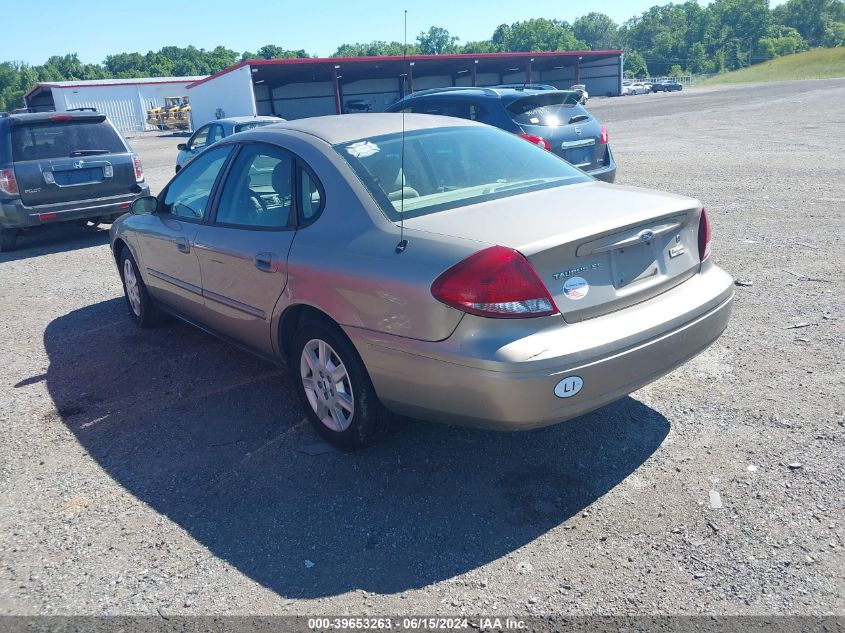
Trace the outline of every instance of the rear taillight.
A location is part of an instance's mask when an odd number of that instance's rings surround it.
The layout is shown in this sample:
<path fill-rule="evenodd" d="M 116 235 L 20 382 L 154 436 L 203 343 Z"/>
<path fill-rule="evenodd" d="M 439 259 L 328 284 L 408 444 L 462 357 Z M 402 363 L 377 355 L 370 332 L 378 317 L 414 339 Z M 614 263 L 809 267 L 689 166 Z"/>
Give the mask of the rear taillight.
<path fill-rule="evenodd" d="M 140 157 L 136 154 L 133 154 L 132 158 L 133 162 L 135 178 L 136 178 L 136 182 L 140 182 L 144 180 L 144 174 L 142 165 Z"/>
<path fill-rule="evenodd" d="M 546 150 L 551 150 L 551 147 L 548 141 L 543 138 L 534 135 L 524 134 L 518 134 L 518 136 L 532 143 L 541 147 Z"/>
<path fill-rule="evenodd" d="M 525 257 L 515 250 L 499 246 L 493 246 L 472 255 L 447 270 L 436 279 L 431 288 L 432 295 L 442 303 L 474 315 L 499 318 L 521 318 L 554 315 L 558 310 L 547 289 Z"/>
<path fill-rule="evenodd" d="M 0 193 L 10 196 L 15 196 L 19 195 L 19 190 L 15 174 L 14 169 L 10 168 L 0 169 Z"/>
<path fill-rule="evenodd" d="M 602 125 L 599 139 L 599 143 L 602 144 L 607 144 L 609 141 L 609 134 L 606 127 Z"/>
<path fill-rule="evenodd" d="M 62 121 L 71 121 L 73 117 L 69 115 L 55 115 L 50 117 L 50 120 L 55 122 Z"/>
<path fill-rule="evenodd" d="M 702 208 L 699 224 L 698 239 L 698 244 L 700 260 L 702 263 L 710 256 L 711 248 L 711 227 L 706 209 Z"/>

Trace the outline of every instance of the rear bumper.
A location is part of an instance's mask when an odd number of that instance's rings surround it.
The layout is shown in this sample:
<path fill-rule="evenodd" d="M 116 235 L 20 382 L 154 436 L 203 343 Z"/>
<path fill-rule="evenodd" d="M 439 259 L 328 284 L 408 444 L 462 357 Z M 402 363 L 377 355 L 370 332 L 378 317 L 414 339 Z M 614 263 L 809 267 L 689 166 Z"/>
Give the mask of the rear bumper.
<path fill-rule="evenodd" d="M 71 201 L 46 205 L 26 206 L 20 199 L 0 200 L 0 227 L 8 229 L 15 228 L 26 228 L 49 224 L 93 218 L 115 216 L 128 212 L 132 201 L 141 196 L 149 195 L 149 186 L 146 182 L 142 182 L 137 184 L 141 191 L 116 196 L 78 201 Z"/>
<path fill-rule="evenodd" d="M 589 175 L 604 182 L 613 183 L 615 180 L 617 166 L 609 146 L 607 148 L 607 153 L 609 160 L 607 165 L 601 168 L 591 171 L 584 172 Z"/>
<path fill-rule="evenodd" d="M 510 430 L 528 429 L 557 423 L 593 410 L 620 398 L 666 374 L 706 348 L 721 335 L 727 325 L 733 301 L 732 278 L 709 262 L 699 274 L 668 292 L 636 306 L 576 324 L 566 324 L 559 316 L 538 320 L 497 320 L 466 316 L 449 339 L 433 343 L 388 337 L 351 328 L 346 329 L 367 366 L 377 393 L 387 407 L 401 414 L 434 421 Z M 554 391 L 561 381 L 576 375 L 584 384 L 572 397 L 560 398 Z"/>

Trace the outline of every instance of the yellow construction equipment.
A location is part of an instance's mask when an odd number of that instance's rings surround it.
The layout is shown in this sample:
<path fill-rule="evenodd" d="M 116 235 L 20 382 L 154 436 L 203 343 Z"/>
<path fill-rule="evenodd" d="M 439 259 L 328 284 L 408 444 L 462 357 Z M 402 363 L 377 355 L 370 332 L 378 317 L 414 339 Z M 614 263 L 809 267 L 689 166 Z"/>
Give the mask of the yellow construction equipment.
<path fill-rule="evenodd" d="M 182 96 L 178 97 L 164 97 L 165 105 L 148 110 L 147 123 L 161 130 L 167 130 L 190 129 L 190 116 L 191 108 L 187 96 Z"/>

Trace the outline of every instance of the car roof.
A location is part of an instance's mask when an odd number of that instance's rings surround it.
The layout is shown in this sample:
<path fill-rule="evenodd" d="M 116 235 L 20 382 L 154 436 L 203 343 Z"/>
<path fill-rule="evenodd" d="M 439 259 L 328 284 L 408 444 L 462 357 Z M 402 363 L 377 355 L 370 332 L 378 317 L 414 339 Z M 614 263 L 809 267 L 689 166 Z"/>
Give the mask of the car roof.
<path fill-rule="evenodd" d="M 508 104 L 525 97 L 535 95 L 549 95 L 557 93 L 577 94 L 571 90 L 556 90 L 521 88 L 483 87 L 458 87 L 450 88 L 436 88 L 418 91 L 410 94 L 396 103 L 401 103 L 423 98 L 433 98 L 446 96 L 459 99 L 476 99 L 480 97 L 500 101 L 504 104 Z"/>
<path fill-rule="evenodd" d="M 38 112 L 12 113 L 4 114 L 3 117 L 13 121 L 19 121 L 23 123 L 28 123 L 51 120 L 53 117 L 60 116 L 64 119 L 71 118 L 69 119 L 92 120 L 103 120 L 107 116 L 101 112 L 85 110 L 87 111 L 54 111 Z"/>
<path fill-rule="evenodd" d="M 213 122 L 222 123 L 238 124 L 257 121 L 271 121 L 278 122 L 283 120 L 278 117 L 257 115 L 255 116 L 247 116 L 227 117 L 219 119 Z"/>
<path fill-rule="evenodd" d="M 291 130 L 311 135 L 333 145 L 363 138 L 399 133 L 403 130 L 410 132 L 423 129 L 469 126 L 486 126 L 469 120 L 443 116 L 423 114 L 376 113 L 351 114 L 320 116 L 279 122 L 274 125 L 260 127 L 238 134 L 244 137 L 262 137 L 267 138 L 277 132 Z"/>

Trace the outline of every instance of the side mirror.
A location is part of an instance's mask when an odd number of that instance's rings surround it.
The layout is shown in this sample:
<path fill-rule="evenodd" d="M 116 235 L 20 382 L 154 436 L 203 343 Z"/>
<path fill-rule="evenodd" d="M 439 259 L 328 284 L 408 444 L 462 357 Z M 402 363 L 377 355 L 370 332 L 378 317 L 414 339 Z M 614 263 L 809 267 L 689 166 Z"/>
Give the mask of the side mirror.
<path fill-rule="evenodd" d="M 180 143 L 177 145 L 177 149 L 182 151 L 187 150 L 187 144 L 185 143 Z"/>
<path fill-rule="evenodd" d="M 131 209 L 131 213 L 134 215 L 148 215 L 155 214 L 158 208 L 158 198 L 151 196 L 144 196 L 136 199 L 132 202 Z"/>

